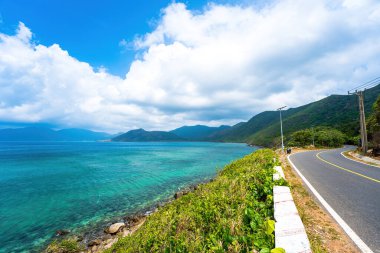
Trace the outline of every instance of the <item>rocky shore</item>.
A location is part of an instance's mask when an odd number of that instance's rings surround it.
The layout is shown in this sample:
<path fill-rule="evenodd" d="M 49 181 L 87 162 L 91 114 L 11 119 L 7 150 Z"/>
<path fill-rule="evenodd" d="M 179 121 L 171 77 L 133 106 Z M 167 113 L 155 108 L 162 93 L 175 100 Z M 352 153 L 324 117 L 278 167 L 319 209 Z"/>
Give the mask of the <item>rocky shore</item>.
<path fill-rule="evenodd" d="M 86 245 L 86 251 L 84 252 L 90 253 L 94 253 L 101 252 L 106 249 L 110 248 L 113 244 L 117 242 L 120 237 L 124 237 L 129 235 L 135 232 L 145 221 L 146 217 L 144 216 L 136 216 L 138 215 L 129 217 L 123 222 L 114 223 L 104 230 L 104 234 L 101 237 L 90 240 L 84 241 Z"/>
<path fill-rule="evenodd" d="M 83 234 L 84 235 L 72 235 L 68 230 L 58 230 L 55 235 L 59 241 L 69 239 L 78 243 L 83 250 L 80 252 L 91 253 L 98 253 L 112 247 L 113 244 L 117 242 L 119 238 L 125 237 L 133 233 L 143 225 L 147 217 L 157 211 L 161 207 L 168 203 L 198 189 L 198 185 L 212 181 L 213 179 L 204 182 L 187 187 L 176 192 L 173 197 L 154 206 L 132 215 L 126 216 L 116 221 L 116 222 L 107 224 L 103 229 L 99 229 L 95 231 L 91 231 Z M 50 244 L 45 251 L 47 253 L 60 253 L 61 251 L 53 249 Z"/>

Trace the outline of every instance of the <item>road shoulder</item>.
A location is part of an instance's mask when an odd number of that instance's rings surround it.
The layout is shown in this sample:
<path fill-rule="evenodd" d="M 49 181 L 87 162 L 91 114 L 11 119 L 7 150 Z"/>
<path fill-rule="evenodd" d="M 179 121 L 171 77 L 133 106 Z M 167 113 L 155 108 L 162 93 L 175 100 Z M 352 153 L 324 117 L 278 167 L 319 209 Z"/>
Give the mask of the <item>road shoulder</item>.
<path fill-rule="evenodd" d="M 321 252 L 360 252 L 359 250 L 348 236 L 329 214 L 320 205 L 320 204 L 308 190 L 301 179 L 290 166 L 285 155 L 281 155 L 281 159 L 286 177 L 291 186 L 291 189 L 294 200 L 301 218 L 303 222 L 311 244 L 312 251 L 316 253 Z"/>
<path fill-rule="evenodd" d="M 341 155 L 347 159 L 360 163 L 378 168 L 380 168 L 380 161 L 373 159 L 372 158 L 363 156 L 356 153 L 351 150 L 347 150 L 349 151 L 342 152 Z"/>

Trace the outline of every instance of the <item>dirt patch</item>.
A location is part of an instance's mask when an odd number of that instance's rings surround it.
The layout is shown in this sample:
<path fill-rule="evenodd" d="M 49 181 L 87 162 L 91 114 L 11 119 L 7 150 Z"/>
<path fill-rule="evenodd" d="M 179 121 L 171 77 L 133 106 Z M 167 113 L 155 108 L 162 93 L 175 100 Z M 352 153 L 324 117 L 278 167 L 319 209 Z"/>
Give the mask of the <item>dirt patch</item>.
<path fill-rule="evenodd" d="M 287 182 L 290 183 L 292 195 L 300 216 L 304 224 L 311 246 L 313 252 L 316 253 L 342 253 L 340 252 L 353 253 L 360 252 L 352 241 L 335 221 L 320 205 L 314 198 L 314 196 L 308 191 L 306 186 L 304 186 L 302 181 L 289 165 L 285 155 L 280 155 L 280 157 Z M 305 149 L 292 149 L 293 153 L 305 151 Z M 310 151 L 315 149 L 306 149 Z"/>

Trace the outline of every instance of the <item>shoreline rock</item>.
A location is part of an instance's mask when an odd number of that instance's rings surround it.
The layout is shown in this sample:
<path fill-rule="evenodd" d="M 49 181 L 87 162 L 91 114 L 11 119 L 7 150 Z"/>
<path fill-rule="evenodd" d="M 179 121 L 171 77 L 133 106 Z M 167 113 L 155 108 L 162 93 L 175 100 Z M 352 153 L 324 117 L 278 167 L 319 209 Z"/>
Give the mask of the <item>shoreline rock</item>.
<path fill-rule="evenodd" d="M 162 201 L 148 208 L 146 208 L 134 214 L 125 216 L 116 222 L 103 226 L 103 229 L 93 229 L 83 233 L 80 235 L 75 235 L 67 237 L 67 234 L 71 232 L 67 230 L 58 230 L 55 235 L 63 238 L 75 238 L 78 243 L 84 247 L 86 253 L 99 253 L 106 249 L 111 248 L 113 244 L 117 242 L 119 238 L 128 236 L 132 234 L 142 226 L 149 215 L 151 215 L 157 211 L 162 207 L 179 198 L 192 192 L 197 190 L 202 184 L 213 181 L 213 179 L 205 179 L 205 180 L 196 184 L 190 185 L 183 189 L 181 189 L 174 194 L 173 197 Z"/>
<path fill-rule="evenodd" d="M 63 229 L 61 230 L 57 230 L 55 234 L 55 236 L 59 237 L 62 236 L 68 235 L 70 232 L 71 231 Z"/>
<path fill-rule="evenodd" d="M 125 227 L 125 223 L 119 222 L 120 223 L 115 223 L 108 227 L 105 231 L 107 233 L 111 234 L 115 234 L 119 232 L 119 231 Z"/>

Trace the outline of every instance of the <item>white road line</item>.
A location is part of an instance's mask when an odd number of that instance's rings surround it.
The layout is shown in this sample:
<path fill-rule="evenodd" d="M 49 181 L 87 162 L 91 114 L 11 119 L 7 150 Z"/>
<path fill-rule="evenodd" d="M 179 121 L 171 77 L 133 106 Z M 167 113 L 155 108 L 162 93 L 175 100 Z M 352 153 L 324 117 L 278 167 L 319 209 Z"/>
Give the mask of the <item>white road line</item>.
<path fill-rule="evenodd" d="M 346 152 L 346 151 L 342 151 L 340 154 L 345 158 L 353 161 L 358 163 L 365 164 L 365 165 L 377 168 L 380 168 L 380 166 L 372 165 L 364 162 L 358 161 L 348 157 L 349 156 L 344 155 L 344 152 Z"/>
<path fill-rule="evenodd" d="M 293 154 L 287 157 L 287 159 L 293 168 L 316 197 L 324 207 L 336 221 L 342 228 L 352 240 L 363 253 L 374 253 L 361 239 L 348 225 L 335 211 L 324 199 L 311 184 L 302 174 L 298 169 L 293 163 L 290 158 Z"/>

